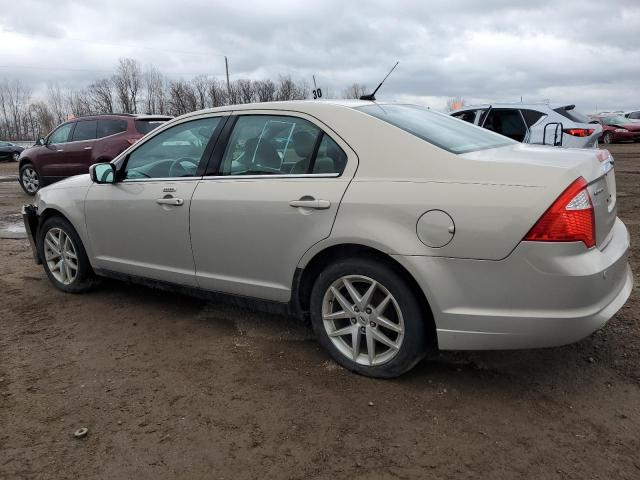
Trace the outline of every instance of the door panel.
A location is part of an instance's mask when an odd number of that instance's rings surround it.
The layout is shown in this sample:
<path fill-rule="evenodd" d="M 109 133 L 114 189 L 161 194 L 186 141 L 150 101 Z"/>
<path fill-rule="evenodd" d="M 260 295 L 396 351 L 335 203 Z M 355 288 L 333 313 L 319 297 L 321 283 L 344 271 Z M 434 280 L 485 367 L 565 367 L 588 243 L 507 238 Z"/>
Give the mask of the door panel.
<path fill-rule="evenodd" d="M 191 207 L 191 234 L 198 284 L 205 289 L 284 302 L 289 300 L 292 280 L 297 264 L 307 250 L 317 242 L 329 236 L 341 199 L 351 179 L 344 175 L 338 178 L 272 178 L 266 177 L 254 178 L 222 177 L 201 180 L 195 191 Z M 327 201 L 319 204 L 320 209 L 292 206 L 290 202 L 310 199 Z"/>
<path fill-rule="evenodd" d="M 87 229 L 95 267 L 184 285 L 195 286 L 194 265 L 189 238 L 189 210 L 192 195 L 199 179 L 173 181 L 131 181 L 102 185 L 95 184 L 90 188 L 85 203 Z M 166 197 L 182 200 L 181 206 L 157 202 Z"/>
<path fill-rule="evenodd" d="M 64 166 L 66 155 L 66 148 L 69 144 L 68 142 L 74 127 L 74 122 L 63 124 L 50 134 L 47 140 L 47 144 L 41 147 L 38 151 L 38 162 L 40 166 L 41 174 L 48 177 L 55 177 L 64 176 Z"/>

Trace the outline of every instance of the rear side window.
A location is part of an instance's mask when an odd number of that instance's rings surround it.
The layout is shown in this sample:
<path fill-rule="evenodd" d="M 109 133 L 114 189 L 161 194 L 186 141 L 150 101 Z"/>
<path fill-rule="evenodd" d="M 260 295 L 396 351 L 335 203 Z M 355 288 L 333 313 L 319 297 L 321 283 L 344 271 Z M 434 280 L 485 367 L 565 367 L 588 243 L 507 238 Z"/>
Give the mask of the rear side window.
<path fill-rule="evenodd" d="M 110 119 L 104 119 L 98 120 L 97 133 L 97 138 L 101 138 L 120 133 L 127 131 L 127 120 Z"/>
<path fill-rule="evenodd" d="M 78 121 L 72 135 L 72 141 L 81 141 L 92 140 L 96 138 L 97 120 L 88 120 L 86 121 Z"/>
<path fill-rule="evenodd" d="M 162 125 L 167 120 L 135 120 L 135 124 L 136 130 L 140 133 L 144 135 L 148 133 Z"/>
<path fill-rule="evenodd" d="M 572 106 L 562 107 L 554 109 L 555 112 L 575 122 L 580 123 L 589 123 L 590 119 L 585 115 L 581 113 L 576 111 L 573 105 Z"/>
<path fill-rule="evenodd" d="M 526 109 L 522 109 L 521 111 L 527 125 L 527 127 L 531 127 L 539 121 L 541 117 L 545 116 L 545 114 L 541 112 L 534 110 Z"/>
<path fill-rule="evenodd" d="M 268 115 L 246 115 L 238 118 L 226 149 L 222 164 L 222 175 L 243 175 L 304 174 L 308 171 L 316 145 L 322 133 L 320 129 L 307 120 L 295 117 Z"/>
<path fill-rule="evenodd" d="M 472 111 L 468 111 L 458 112 L 452 115 L 455 118 L 457 118 L 473 124 L 475 120 L 476 112 L 475 110 L 470 110 Z"/>
<path fill-rule="evenodd" d="M 315 174 L 329 174 L 334 173 L 341 174 L 346 166 L 347 160 L 347 155 L 336 142 L 332 139 L 327 134 L 323 134 L 316 157 L 313 163 L 313 167 L 310 173 Z"/>
<path fill-rule="evenodd" d="M 460 122 L 450 116 L 434 112 L 422 107 L 411 105 L 376 105 L 361 106 L 357 109 L 397 127 L 451 153 L 458 154 L 508 145 L 515 141 L 465 122 Z"/>

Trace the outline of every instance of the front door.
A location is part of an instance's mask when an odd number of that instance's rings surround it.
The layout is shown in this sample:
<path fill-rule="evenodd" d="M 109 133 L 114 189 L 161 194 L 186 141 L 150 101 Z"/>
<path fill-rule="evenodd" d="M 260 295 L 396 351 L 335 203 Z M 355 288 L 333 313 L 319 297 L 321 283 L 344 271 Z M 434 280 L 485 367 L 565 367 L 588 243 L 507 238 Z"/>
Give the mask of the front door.
<path fill-rule="evenodd" d="M 119 181 L 114 184 L 95 184 L 90 187 L 85 203 L 86 217 L 90 251 L 96 268 L 195 287 L 195 270 L 189 235 L 189 213 L 193 193 L 226 117 L 218 116 L 184 121 L 161 131 L 140 143 L 127 157 L 118 172 Z"/>
<path fill-rule="evenodd" d="M 70 122 L 60 126 L 50 134 L 46 141 L 45 145 L 39 148 L 37 153 L 41 171 L 39 173 L 44 177 L 61 177 L 66 176 L 63 174 L 66 155 L 66 148 L 69 144 L 71 135 L 75 122 Z"/>
<path fill-rule="evenodd" d="M 335 140 L 309 119 L 283 113 L 279 115 L 246 114 L 238 117 L 215 175 L 203 178 L 195 191 L 191 207 L 191 233 L 197 280 L 200 288 L 283 302 L 290 300 L 292 280 L 298 262 L 309 248 L 329 235 L 342 197 L 356 169 L 357 161 L 354 153 L 340 140 Z"/>

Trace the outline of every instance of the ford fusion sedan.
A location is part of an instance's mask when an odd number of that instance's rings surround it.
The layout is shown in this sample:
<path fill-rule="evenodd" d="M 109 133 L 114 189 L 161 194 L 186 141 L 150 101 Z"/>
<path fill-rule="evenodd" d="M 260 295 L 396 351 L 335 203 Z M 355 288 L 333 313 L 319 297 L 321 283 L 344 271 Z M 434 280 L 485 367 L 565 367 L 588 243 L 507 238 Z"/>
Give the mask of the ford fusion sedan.
<path fill-rule="evenodd" d="M 73 175 L 87 173 L 90 165 L 97 162 L 105 162 L 113 159 L 124 150 L 143 136 L 171 118 L 166 116 L 153 116 L 129 114 L 105 114 L 80 117 L 61 124 L 45 138 L 41 139 L 32 147 L 24 151 L 19 160 L 19 182 L 26 194 L 33 195 L 43 186 Z"/>
<path fill-rule="evenodd" d="M 338 363 L 356 372 L 375 377 L 395 377 L 409 370 L 431 349 L 505 349 L 555 346 L 577 341 L 604 325 L 625 303 L 632 288 L 627 227 L 616 217 L 616 189 L 612 158 L 607 151 L 525 145 L 469 123 L 413 105 L 375 103 L 370 101 L 317 101 L 242 105 L 195 112 L 164 124 L 110 162 L 92 165 L 89 174 L 73 177 L 40 190 L 23 212 L 36 257 L 55 288 L 72 293 L 89 291 L 100 275 L 208 297 L 224 297 L 309 318 L 320 343 Z"/>

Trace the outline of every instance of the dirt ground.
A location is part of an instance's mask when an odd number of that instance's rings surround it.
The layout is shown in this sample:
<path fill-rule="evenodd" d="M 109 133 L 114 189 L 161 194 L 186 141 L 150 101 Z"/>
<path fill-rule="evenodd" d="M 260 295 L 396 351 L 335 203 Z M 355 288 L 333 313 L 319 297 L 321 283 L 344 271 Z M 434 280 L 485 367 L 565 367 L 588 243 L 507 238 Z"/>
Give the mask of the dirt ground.
<path fill-rule="evenodd" d="M 308 327 L 291 320 L 110 281 L 88 295 L 61 294 L 49 284 L 41 267 L 34 265 L 26 239 L 0 239 L 0 478 L 111 478 L 115 479 L 236 478 L 390 478 L 479 478 L 640 479 L 640 233 L 640 144 L 612 146 L 616 162 L 619 214 L 631 231 L 636 286 L 628 303 L 603 330 L 572 346 L 531 351 L 445 353 L 425 361 L 405 377 L 389 381 L 366 379 L 339 368 L 316 344 Z M 21 204 L 30 201 L 13 181 L 0 183 L 0 220 L 15 220 Z M 0 163 L 0 176 L 16 172 L 16 164 Z M 75 439 L 72 432 L 85 425 L 90 431 L 84 439 Z"/>

